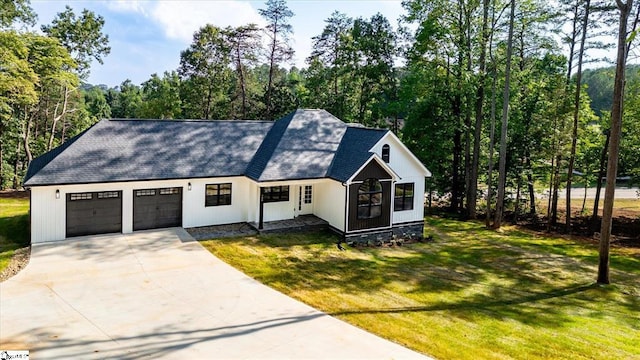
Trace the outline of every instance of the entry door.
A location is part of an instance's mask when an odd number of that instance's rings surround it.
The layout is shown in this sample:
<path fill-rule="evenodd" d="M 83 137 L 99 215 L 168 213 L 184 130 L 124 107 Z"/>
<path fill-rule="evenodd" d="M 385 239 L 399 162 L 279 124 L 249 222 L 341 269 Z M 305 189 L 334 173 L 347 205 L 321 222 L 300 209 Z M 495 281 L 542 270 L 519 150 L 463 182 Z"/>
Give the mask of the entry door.
<path fill-rule="evenodd" d="M 298 194 L 296 211 L 298 215 L 313 214 L 313 185 L 303 185 L 298 187 Z"/>

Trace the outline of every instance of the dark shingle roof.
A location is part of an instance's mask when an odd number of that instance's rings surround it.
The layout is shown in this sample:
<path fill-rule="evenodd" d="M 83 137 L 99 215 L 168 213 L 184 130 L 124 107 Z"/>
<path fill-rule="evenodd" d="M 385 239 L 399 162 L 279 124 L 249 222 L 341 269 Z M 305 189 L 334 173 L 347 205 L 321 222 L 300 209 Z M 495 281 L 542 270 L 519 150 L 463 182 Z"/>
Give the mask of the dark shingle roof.
<path fill-rule="evenodd" d="M 89 129 L 57 148 L 33 160 L 24 181 L 25 186 L 111 182 L 145 180 L 178 179 L 245 175 L 257 181 L 268 181 L 330 177 L 344 183 L 373 155 L 368 151 L 389 131 L 356 127 L 351 127 L 324 110 L 305 109 L 296 111 L 275 122 L 245 121 L 102 120 Z"/>
<path fill-rule="evenodd" d="M 361 127 L 349 127 L 343 137 L 327 176 L 333 179 L 343 182 L 347 181 L 373 154 L 369 151 L 389 130 L 363 128 Z"/>
<path fill-rule="evenodd" d="M 270 181 L 292 179 L 322 178 L 326 176 L 342 138 L 348 126 L 340 120 L 324 110 L 300 109 L 282 119 L 278 120 L 267 136 L 247 171 L 247 176 L 258 181 Z"/>
<path fill-rule="evenodd" d="M 25 186 L 60 184 L 87 183 L 227 176 L 244 175 L 245 170 L 253 157 L 269 129 L 273 126 L 273 122 L 249 121 L 181 121 L 159 120 L 102 120 L 79 136 L 33 161 L 24 182 Z"/>

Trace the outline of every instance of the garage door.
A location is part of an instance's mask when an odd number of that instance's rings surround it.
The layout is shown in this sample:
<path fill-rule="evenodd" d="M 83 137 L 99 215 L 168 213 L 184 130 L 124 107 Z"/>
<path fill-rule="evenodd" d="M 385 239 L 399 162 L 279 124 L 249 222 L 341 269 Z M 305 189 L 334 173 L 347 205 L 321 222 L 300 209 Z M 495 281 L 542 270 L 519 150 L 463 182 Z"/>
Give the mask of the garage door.
<path fill-rule="evenodd" d="M 134 190 L 134 198 L 133 207 L 134 211 L 133 220 L 133 230 L 139 230 L 169 227 L 182 226 L 182 188 L 176 187 L 171 188 L 145 189 Z"/>
<path fill-rule="evenodd" d="M 122 191 L 105 191 L 98 192 L 70 193 L 66 195 L 66 237 L 118 232 L 122 231 Z"/>

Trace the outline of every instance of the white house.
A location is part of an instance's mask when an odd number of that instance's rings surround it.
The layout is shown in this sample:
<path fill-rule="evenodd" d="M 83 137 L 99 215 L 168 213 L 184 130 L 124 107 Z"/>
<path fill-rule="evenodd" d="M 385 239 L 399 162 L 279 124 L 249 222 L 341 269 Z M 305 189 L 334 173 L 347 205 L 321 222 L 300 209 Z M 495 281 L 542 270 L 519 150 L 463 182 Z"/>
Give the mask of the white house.
<path fill-rule="evenodd" d="M 82 235 L 106 233 L 129 233 L 136 230 L 180 226 L 185 228 L 244 222 L 261 223 L 312 214 L 328 222 L 332 229 L 347 238 L 372 234 L 412 233 L 422 236 L 423 220 L 423 198 L 425 178 L 432 175 L 392 132 L 347 124 L 323 110 L 303 109 L 276 121 L 132 120 L 103 120 L 55 149 L 33 160 L 25 177 L 24 186 L 31 189 L 31 237 L 33 243 L 54 241 Z"/>

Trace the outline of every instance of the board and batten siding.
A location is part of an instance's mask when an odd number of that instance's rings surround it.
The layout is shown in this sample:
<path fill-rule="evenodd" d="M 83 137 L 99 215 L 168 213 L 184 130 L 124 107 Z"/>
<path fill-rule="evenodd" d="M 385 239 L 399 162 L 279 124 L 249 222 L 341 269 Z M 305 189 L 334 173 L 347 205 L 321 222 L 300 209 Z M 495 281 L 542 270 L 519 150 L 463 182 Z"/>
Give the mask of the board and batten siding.
<path fill-rule="evenodd" d="M 399 177 L 395 183 L 414 183 L 414 203 L 413 210 L 392 211 L 392 224 L 399 224 L 424 220 L 424 204 L 425 176 L 430 176 L 430 174 L 425 174 L 424 169 L 416 162 L 418 161 L 399 140 L 396 136 L 389 132 L 370 150 L 382 158 L 382 148 L 386 143 L 390 148 L 390 152 L 389 165 Z M 392 197 L 395 196 L 395 184 L 392 188 Z"/>
<path fill-rule="evenodd" d="M 250 181 L 244 177 L 166 180 L 66 185 L 44 186 L 31 187 L 31 235 L 32 243 L 38 243 L 56 241 L 65 239 L 66 233 L 66 194 L 73 193 L 111 191 L 122 191 L 122 233 L 131 233 L 133 229 L 133 204 L 134 190 L 176 187 L 182 188 L 182 227 L 194 227 L 247 221 L 247 215 Z M 232 183 L 232 205 L 205 207 L 205 185 L 217 183 Z M 56 199 L 56 190 L 60 190 L 60 197 Z M 187 189 L 190 181 L 192 186 L 191 192 Z"/>
<path fill-rule="evenodd" d="M 183 208 L 183 227 L 187 228 L 231 223 L 244 222 L 248 220 L 248 209 L 250 181 L 244 177 L 234 177 L 230 178 L 211 178 L 190 180 L 192 187 L 192 191 L 186 191 L 185 187 L 183 200 L 186 207 Z M 224 183 L 231 183 L 231 205 L 205 206 L 206 184 L 222 184 Z"/>
<path fill-rule="evenodd" d="M 323 219 L 328 222 L 330 226 L 340 231 L 345 231 L 345 211 L 346 187 L 339 182 L 331 179 L 327 179 L 315 185 L 314 186 L 313 191 L 314 211 L 315 215 Z"/>

